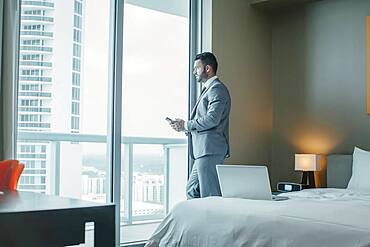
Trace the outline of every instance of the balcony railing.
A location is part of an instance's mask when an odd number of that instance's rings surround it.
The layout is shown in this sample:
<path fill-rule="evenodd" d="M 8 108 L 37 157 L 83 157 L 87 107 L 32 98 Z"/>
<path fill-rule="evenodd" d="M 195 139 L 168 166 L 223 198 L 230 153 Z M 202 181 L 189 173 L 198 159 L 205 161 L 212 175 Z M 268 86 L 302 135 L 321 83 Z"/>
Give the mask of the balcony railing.
<path fill-rule="evenodd" d="M 27 107 L 19 106 L 18 109 L 19 112 L 32 112 L 45 113 L 49 113 L 51 112 L 51 108 L 49 107 Z"/>
<path fill-rule="evenodd" d="M 52 66 L 52 62 L 48 62 L 34 61 L 20 61 L 20 66 L 30 66 L 35 67 L 33 66 L 46 67 L 51 68 Z"/>
<path fill-rule="evenodd" d="M 18 122 L 18 127 L 21 128 L 44 128 L 48 129 L 52 126 L 51 125 L 50 123 L 40 123 L 24 122 Z"/>
<path fill-rule="evenodd" d="M 20 76 L 19 79 L 21 81 L 35 81 L 50 82 L 52 81 L 52 78 L 51 77 L 39 76 Z"/>
<path fill-rule="evenodd" d="M 21 36 L 29 36 L 46 37 L 51 38 L 53 37 L 53 33 L 52 32 L 44 31 L 26 31 L 22 30 L 20 33 Z"/>
<path fill-rule="evenodd" d="M 32 1 L 22 0 L 21 5 L 22 3 L 22 7 L 25 6 L 34 6 L 43 7 L 54 8 L 54 4 L 53 2 L 39 1 Z"/>
<path fill-rule="evenodd" d="M 26 45 L 22 45 L 21 47 L 20 45 L 20 50 L 23 51 L 37 51 L 48 52 L 52 52 L 53 50 L 53 48 L 52 47 L 36 46 Z"/>
<path fill-rule="evenodd" d="M 124 190 L 123 192 L 124 198 L 121 202 L 121 223 L 128 224 L 156 220 L 160 219 L 165 216 L 169 209 L 169 190 L 169 173 L 171 149 L 184 148 L 184 155 L 185 153 L 187 140 L 178 138 L 161 138 L 139 137 L 131 137 L 125 136 L 120 139 L 124 152 L 122 155 L 122 182 Z M 164 176 L 164 199 L 163 206 L 160 210 L 150 208 L 134 209 L 133 196 L 134 162 L 133 154 L 134 146 L 143 144 L 152 145 L 162 145 L 164 153 L 163 165 Z M 34 132 L 18 131 L 18 142 L 30 144 L 31 143 L 46 143 L 50 144 L 52 160 L 51 168 L 54 172 L 54 177 L 49 180 L 52 181 L 53 194 L 60 195 L 60 188 L 61 182 L 60 171 L 63 166 L 61 163 L 61 156 L 62 158 L 61 143 L 90 143 L 105 144 L 107 141 L 107 136 L 101 135 L 71 134 L 44 132 Z M 110 188 L 109 183 L 105 187 Z M 108 169 L 108 164 L 106 168 Z"/>
<path fill-rule="evenodd" d="M 21 20 L 24 21 L 28 21 L 47 22 L 51 23 L 55 20 L 54 19 L 53 17 L 42 16 L 32 15 L 29 15 L 25 16 L 21 16 Z"/>
<path fill-rule="evenodd" d="M 39 97 L 47 97 L 49 98 L 53 95 L 49 92 L 31 92 L 27 91 L 29 92 L 19 92 L 18 95 L 20 96 L 24 96 Z"/>

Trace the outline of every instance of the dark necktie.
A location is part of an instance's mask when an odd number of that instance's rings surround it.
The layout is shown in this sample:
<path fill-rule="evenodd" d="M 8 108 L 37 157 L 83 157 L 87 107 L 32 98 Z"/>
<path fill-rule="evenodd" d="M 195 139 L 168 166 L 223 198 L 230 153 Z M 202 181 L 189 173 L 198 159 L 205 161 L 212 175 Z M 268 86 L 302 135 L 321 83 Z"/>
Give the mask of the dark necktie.
<path fill-rule="evenodd" d="M 194 108 L 193 107 L 192 113 L 192 115 L 195 110 L 198 104 L 198 103 L 200 100 L 203 94 L 206 89 L 206 87 L 203 87 L 201 91 L 201 93 L 198 98 Z"/>
<path fill-rule="evenodd" d="M 206 89 L 206 87 L 203 87 L 201 92 L 201 96 L 203 94 Z"/>

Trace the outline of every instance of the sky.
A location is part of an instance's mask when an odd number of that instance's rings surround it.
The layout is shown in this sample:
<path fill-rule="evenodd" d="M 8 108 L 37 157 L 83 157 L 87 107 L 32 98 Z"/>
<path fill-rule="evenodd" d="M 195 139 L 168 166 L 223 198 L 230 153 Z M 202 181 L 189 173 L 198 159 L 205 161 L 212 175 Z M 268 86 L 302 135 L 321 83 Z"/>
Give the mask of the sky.
<path fill-rule="evenodd" d="M 188 89 L 188 18 L 173 15 L 128 4 L 124 5 L 124 41 L 123 64 L 123 117 L 122 121 L 123 135 L 128 136 L 162 137 L 173 138 L 185 138 L 183 133 L 174 132 L 165 120 L 165 117 L 186 119 L 187 115 Z M 83 81 L 82 86 L 81 133 L 88 134 L 107 134 L 108 95 L 109 9 L 107 1 L 95 0 L 86 0 L 84 27 Z"/>

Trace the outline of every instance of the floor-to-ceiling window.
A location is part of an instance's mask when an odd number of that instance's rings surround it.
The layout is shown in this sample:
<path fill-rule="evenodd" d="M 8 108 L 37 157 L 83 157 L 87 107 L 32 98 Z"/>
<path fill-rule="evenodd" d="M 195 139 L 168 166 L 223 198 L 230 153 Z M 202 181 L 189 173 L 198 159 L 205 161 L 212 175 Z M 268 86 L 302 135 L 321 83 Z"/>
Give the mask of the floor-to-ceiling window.
<path fill-rule="evenodd" d="M 18 97 L 17 158 L 25 164 L 25 169 L 19 182 L 19 189 L 29 191 L 72 197 L 99 202 L 110 201 L 112 165 L 110 161 L 109 135 L 114 127 L 109 120 L 114 107 L 110 104 L 111 82 L 113 37 L 112 8 L 117 1 L 85 0 L 21 0 L 21 7 Z M 187 139 L 184 134 L 173 132 L 164 117 L 178 117 L 186 119 L 188 114 L 189 56 L 189 0 L 169 1 L 129 0 L 124 3 L 124 34 L 116 40 L 123 43 L 122 60 L 122 87 L 121 186 L 121 195 L 120 206 L 121 242 L 132 242 L 145 239 L 176 202 L 185 199 L 185 186 L 187 175 Z"/>
<path fill-rule="evenodd" d="M 17 158 L 25 164 L 25 169 L 20 179 L 18 189 L 76 198 L 98 202 L 106 202 L 109 188 L 110 166 L 108 160 L 107 143 L 109 107 L 108 103 L 110 51 L 110 1 L 90 0 L 22 0 L 21 5 L 18 97 L 18 117 Z"/>
<path fill-rule="evenodd" d="M 187 175 L 187 139 L 184 133 L 179 133 L 172 130 L 165 117 L 187 119 L 188 111 L 189 55 L 189 33 L 188 0 L 181 0 L 172 2 L 164 1 L 151 1 L 129 0 L 124 3 L 123 48 L 122 113 L 122 131 L 123 137 L 122 144 L 121 217 L 122 230 L 121 241 L 126 242 L 146 239 L 156 225 L 142 224 L 157 221 L 163 218 L 170 208 L 177 202 L 185 199 L 185 187 Z"/>

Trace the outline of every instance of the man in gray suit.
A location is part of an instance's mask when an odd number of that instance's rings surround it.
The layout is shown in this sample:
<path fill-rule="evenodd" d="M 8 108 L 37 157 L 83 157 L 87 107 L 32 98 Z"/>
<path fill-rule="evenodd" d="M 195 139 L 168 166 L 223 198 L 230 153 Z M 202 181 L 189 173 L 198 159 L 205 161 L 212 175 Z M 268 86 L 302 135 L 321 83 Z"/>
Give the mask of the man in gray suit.
<path fill-rule="evenodd" d="M 231 106 L 231 99 L 228 90 L 224 84 L 220 81 L 216 75 L 218 64 L 215 56 L 211 52 L 206 52 L 197 55 L 194 62 L 194 74 L 198 83 L 204 83 L 204 87 L 200 96 L 191 113 L 189 122 L 181 119 L 176 119 L 170 123 L 172 128 L 177 131 L 186 131 L 190 137 L 190 154 L 194 162 L 190 177 L 187 184 L 187 195 L 188 199 L 212 196 L 220 196 L 221 194 L 216 168 L 216 164 L 222 164 L 225 158 L 230 157 L 229 138 L 229 117 Z"/>

